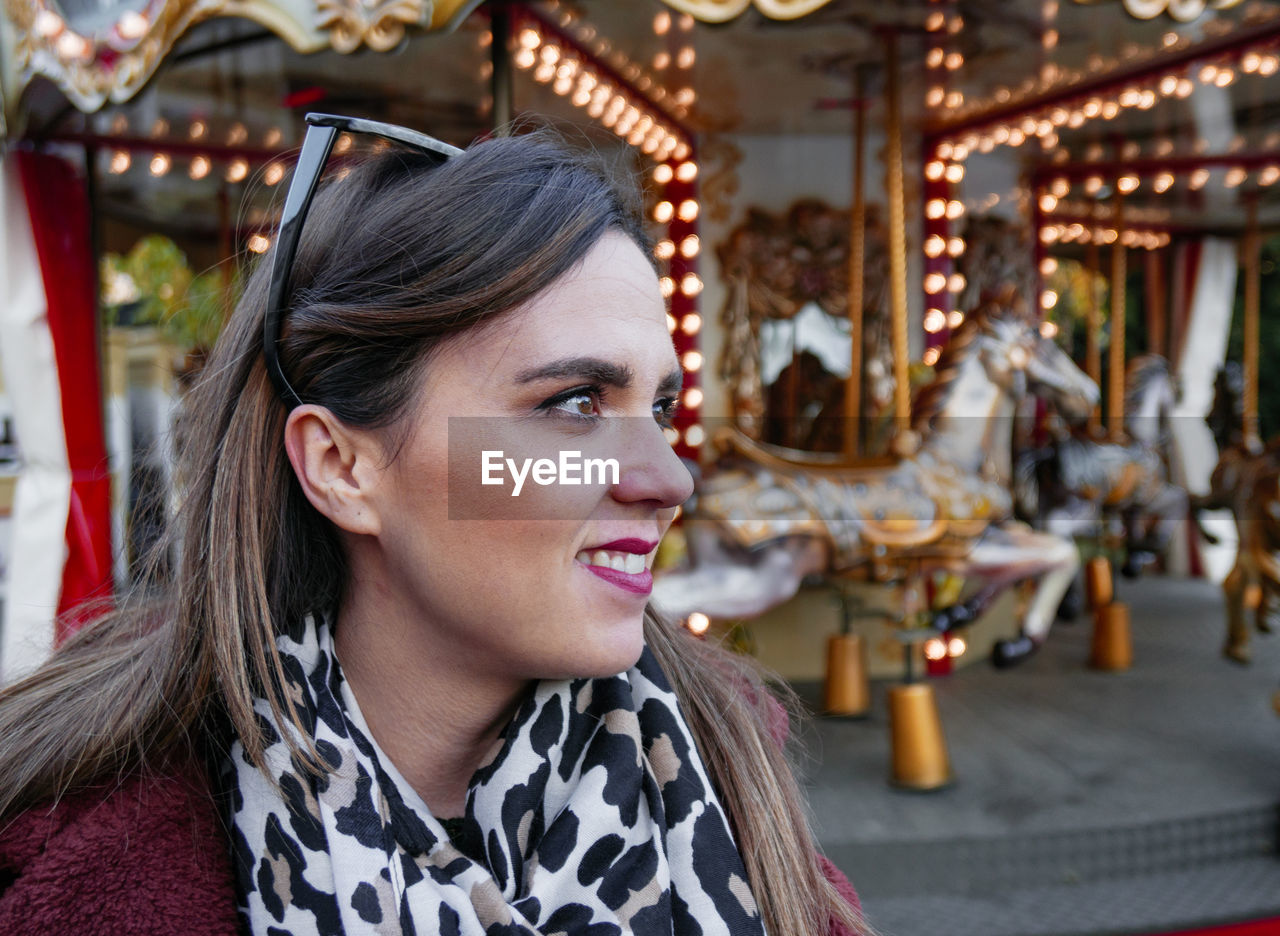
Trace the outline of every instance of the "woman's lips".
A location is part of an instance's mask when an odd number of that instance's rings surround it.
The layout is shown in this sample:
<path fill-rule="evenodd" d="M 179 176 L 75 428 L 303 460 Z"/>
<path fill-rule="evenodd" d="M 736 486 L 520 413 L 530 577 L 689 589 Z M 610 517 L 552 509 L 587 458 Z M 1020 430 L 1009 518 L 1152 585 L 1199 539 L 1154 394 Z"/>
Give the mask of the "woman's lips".
<path fill-rule="evenodd" d="M 658 543 L 634 538 L 618 540 L 578 552 L 574 559 L 600 578 L 628 592 L 647 595 L 652 591 L 653 577 L 648 567 Z"/>

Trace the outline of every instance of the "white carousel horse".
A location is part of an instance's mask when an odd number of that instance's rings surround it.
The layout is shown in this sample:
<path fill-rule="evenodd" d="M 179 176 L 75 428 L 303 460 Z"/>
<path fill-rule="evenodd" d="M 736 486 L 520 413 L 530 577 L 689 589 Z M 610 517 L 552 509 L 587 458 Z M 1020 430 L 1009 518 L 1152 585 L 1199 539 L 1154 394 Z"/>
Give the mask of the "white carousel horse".
<path fill-rule="evenodd" d="M 897 580 L 942 569 L 985 582 L 984 596 L 1016 582 L 1039 577 L 1017 640 L 1001 641 L 994 656 L 999 663 L 1013 662 L 1033 650 L 1048 634 L 1058 603 L 1080 563 L 1073 542 L 1012 520 L 1011 473 L 1011 428 L 1015 405 L 1030 387 L 1054 399 L 1061 412 L 1087 416 L 1098 399 L 1098 387 L 1012 301 L 989 303 L 970 314 L 937 363 L 935 380 L 918 395 L 912 423 L 921 443 L 909 456 L 850 467 L 794 459 L 802 454 L 752 442 L 735 431 L 719 441 L 733 450 L 724 467 L 699 484 L 684 516 L 690 561 L 656 580 L 654 599 L 664 610 L 680 616 L 699 611 L 716 618 L 752 617 L 792 597 L 807 575 L 838 577 L 869 568 L 878 580 Z"/>

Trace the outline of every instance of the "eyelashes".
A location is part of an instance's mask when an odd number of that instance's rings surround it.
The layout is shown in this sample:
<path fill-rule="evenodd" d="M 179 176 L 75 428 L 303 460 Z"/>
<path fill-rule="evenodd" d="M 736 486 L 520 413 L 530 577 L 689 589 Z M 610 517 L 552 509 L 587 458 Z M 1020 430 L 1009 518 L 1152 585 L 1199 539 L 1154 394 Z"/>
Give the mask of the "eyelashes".
<path fill-rule="evenodd" d="M 559 392 L 536 406 L 538 411 L 563 416 L 578 422 L 592 422 L 604 416 L 600 411 L 602 403 L 606 397 L 606 389 L 599 385 L 583 385 Z M 664 428 L 668 428 L 679 410 L 678 397 L 660 397 L 652 405 L 652 414 L 656 422 Z"/>

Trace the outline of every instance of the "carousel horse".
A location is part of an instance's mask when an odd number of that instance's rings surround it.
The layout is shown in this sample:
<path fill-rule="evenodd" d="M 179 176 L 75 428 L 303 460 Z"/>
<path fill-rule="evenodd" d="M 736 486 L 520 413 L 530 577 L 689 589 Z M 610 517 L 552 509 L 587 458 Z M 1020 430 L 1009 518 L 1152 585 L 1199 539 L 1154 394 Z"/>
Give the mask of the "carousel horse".
<path fill-rule="evenodd" d="M 1019 456 L 1015 485 L 1019 513 L 1036 527 L 1067 538 L 1095 535 L 1112 516 L 1122 524 L 1127 551 L 1123 572 L 1132 577 L 1166 549 L 1187 511 L 1188 497 L 1184 489 L 1168 482 L 1164 454 L 1168 448 L 1168 420 L 1176 403 L 1176 389 L 1166 359 L 1152 353 L 1133 358 L 1126 371 L 1124 408 L 1126 440 L 1102 441 L 1077 431 L 1055 439 L 1043 448 Z"/>
<path fill-rule="evenodd" d="M 684 516 L 689 561 L 655 581 L 654 601 L 670 613 L 684 616 L 697 610 L 715 618 L 753 617 L 791 598 L 807 576 L 844 577 L 864 572 L 881 581 L 898 581 L 942 569 L 984 583 L 977 601 L 984 604 L 999 590 L 1017 582 L 1040 578 L 1016 639 L 999 641 L 993 659 L 999 664 L 1012 663 L 1032 652 L 1046 637 L 1059 601 L 1079 565 L 1074 543 L 1014 521 L 1010 488 L 1012 415 L 1017 402 L 1030 387 L 1054 399 L 1063 412 L 1085 417 L 1097 402 L 1098 389 L 1051 340 L 1044 338 L 1019 303 L 1006 299 L 977 308 L 954 335 L 936 367 L 936 377 L 917 397 L 911 436 L 920 442 L 913 452 L 850 467 L 835 460 L 757 443 L 732 429 L 716 437 L 725 455 L 720 468 L 698 484 Z"/>
<path fill-rule="evenodd" d="M 1221 454 L 1211 476 L 1209 493 L 1191 498 L 1194 510 L 1230 509 L 1237 532 L 1237 553 L 1235 563 L 1223 582 L 1227 628 L 1222 654 L 1231 661 L 1246 665 L 1250 662 L 1250 633 L 1246 621 L 1246 608 L 1253 611 L 1255 627 L 1261 633 L 1270 633 L 1269 615 L 1272 599 L 1280 594 L 1280 437 L 1263 446 L 1256 440 L 1246 440 L 1243 430 L 1243 385 L 1239 370 L 1229 365 L 1218 371 L 1212 408 L 1207 418 Z"/>

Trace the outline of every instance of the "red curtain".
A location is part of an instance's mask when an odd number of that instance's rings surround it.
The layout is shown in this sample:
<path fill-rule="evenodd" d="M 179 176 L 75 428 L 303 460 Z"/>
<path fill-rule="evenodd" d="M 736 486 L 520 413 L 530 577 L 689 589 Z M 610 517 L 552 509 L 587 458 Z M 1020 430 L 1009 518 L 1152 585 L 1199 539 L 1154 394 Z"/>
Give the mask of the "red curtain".
<path fill-rule="evenodd" d="M 47 315 L 58 372 L 64 433 L 71 479 L 70 505 L 65 534 L 67 553 L 63 571 L 55 641 L 60 642 L 94 613 L 87 600 L 110 598 L 112 582 L 110 507 L 110 477 L 104 436 L 102 386 L 96 324 L 96 272 L 90 237 L 90 206 L 84 185 L 69 162 L 47 154 L 19 151 L 11 155 L 16 159 L 27 205 L 47 303 Z"/>

